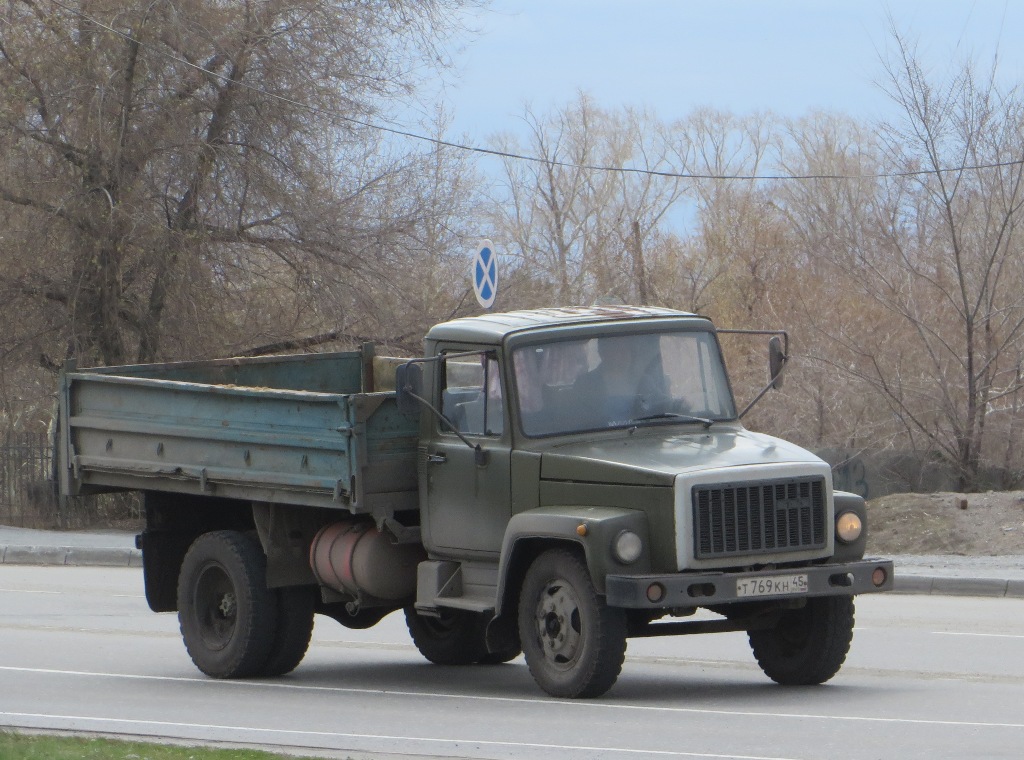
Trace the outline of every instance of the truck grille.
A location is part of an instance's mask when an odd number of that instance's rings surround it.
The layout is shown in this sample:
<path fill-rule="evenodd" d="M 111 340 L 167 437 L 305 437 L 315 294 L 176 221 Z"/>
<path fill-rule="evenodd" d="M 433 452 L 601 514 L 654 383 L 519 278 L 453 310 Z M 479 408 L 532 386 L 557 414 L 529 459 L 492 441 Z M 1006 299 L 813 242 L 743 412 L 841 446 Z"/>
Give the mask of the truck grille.
<path fill-rule="evenodd" d="M 827 516 L 824 477 L 732 484 L 694 486 L 692 490 L 695 554 L 696 559 L 703 559 L 797 551 L 825 547 Z"/>

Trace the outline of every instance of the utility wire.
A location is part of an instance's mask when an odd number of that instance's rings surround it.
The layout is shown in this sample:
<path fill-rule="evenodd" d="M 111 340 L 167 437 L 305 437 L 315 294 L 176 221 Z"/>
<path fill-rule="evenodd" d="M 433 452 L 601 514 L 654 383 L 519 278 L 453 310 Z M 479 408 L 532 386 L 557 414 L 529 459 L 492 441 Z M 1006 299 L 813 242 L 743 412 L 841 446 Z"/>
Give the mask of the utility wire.
<path fill-rule="evenodd" d="M 632 174 L 674 179 L 761 181 L 890 179 L 1001 168 L 1024 165 L 1024 159 L 973 165 L 962 164 L 956 167 L 867 174 L 753 174 L 719 175 L 576 163 L 463 144 L 358 119 L 334 110 L 316 107 L 222 75 L 139 40 L 57 0 L 51 0 L 52 4 L 144 49 L 207 75 L 242 88 L 267 98 L 276 100 L 315 114 L 334 117 L 354 125 L 442 147 L 493 157 L 540 164 L 562 168 L 612 173 Z"/>

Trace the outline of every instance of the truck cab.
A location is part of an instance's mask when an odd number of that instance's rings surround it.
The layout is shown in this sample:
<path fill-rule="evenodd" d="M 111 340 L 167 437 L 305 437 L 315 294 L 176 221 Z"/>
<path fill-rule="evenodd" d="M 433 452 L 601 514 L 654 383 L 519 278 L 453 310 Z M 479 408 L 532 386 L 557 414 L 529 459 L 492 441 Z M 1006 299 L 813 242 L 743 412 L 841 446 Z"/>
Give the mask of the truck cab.
<path fill-rule="evenodd" d="M 838 671 L 852 635 L 852 595 L 892 588 L 891 562 L 862 562 L 866 537 L 863 503 L 858 496 L 833 492 L 830 466 L 813 454 L 783 440 L 747 430 L 740 421 L 714 326 L 706 318 L 662 308 L 598 307 L 508 313 L 457 320 L 434 327 L 426 336 L 422 382 L 398 390 L 420 397 L 431 413 L 420 413 L 419 480 L 423 543 L 429 558 L 419 566 L 415 611 L 458 628 L 468 613 L 488 620 L 486 640 L 490 652 L 525 651 L 534 676 L 549 693 L 579 697 L 605 690 L 618 672 L 627 637 L 748 629 L 759 662 L 779 682 L 821 682 Z M 776 655 L 780 620 L 804 630 L 820 624 L 823 618 L 841 631 L 810 655 L 813 665 Z M 724 615 L 714 624 L 655 621 L 692 616 L 701 607 Z M 595 633 L 584 630 L 588 620 L 614 643 L 611 653 L 592 654 Z M 582 669 L 598 674 L 574 679 Z M 596 609 L 583 613 L 592 596 Z"/>

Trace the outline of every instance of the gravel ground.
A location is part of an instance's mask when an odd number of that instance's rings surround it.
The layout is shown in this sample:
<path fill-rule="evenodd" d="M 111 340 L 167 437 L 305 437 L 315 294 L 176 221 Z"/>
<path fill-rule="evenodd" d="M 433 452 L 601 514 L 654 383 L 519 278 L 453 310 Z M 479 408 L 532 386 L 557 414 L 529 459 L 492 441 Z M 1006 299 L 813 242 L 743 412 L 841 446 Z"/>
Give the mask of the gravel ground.
<path fill-rule="evenodd" d="M 868 502 L 869 553 L 883 555 L 954 555 L 981 559 L 991 556 L 1024 555 L 1024 490 L 970 494 L 943 493 L 929 494 L 894 494 Z"/>

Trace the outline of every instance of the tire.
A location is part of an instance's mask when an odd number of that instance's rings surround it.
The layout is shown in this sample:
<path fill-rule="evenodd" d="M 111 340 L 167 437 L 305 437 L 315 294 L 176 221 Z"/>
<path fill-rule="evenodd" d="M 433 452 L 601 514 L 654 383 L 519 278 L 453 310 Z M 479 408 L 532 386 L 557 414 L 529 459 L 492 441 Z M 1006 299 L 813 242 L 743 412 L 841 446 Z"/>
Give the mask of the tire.
<path fill-rule="evenodd" d="M 626 650 L 627 619 L 624 610 L 608 607 L 596 592 L 585 562 L 577 553 L 564 549 L 554 549 L 540 555 L 530 567 L 523 582 L 519 610 L 519 631 L 522 648 L 532 677 L 544 691 L 553 696 L 567 698 L 587 698 L 601 696 L 614 684 L 621 670 Z"/>
<path fill-rule="evenodd" d="M 775 682 L 784 685 L 814 685 L 826 682 L 839 671 L 844 662 L 852 640 L 854 625 L 854 597 L 812 597 L 804 608 L 785 612 L 777 625 L 772 629 L 748 631 L 748 635 L 751 648 L 762 671 Z"/>
<path fill-rule="evenodd" d="M 242 678 L 258 675 L 267 661 L 275 640 L 277 616 L 276 595 L 265 586 L 266 563 L 262 550 L 250 539 L 237 531 L 217 531 L 204 534 L 195 540 L 184 557 L 179 577 L 177 590 L 180 628 L 187 651 L 200 671 L 214 678 Z"/>
<path fill-rule="evenodd" d="M 485 642 L 486 617 L 480 614 L 462 610 L 444 609 L 438 618 L 419 615 L 413 607 L 405 607 L 405 613 L 408 630 L 417 649 L 430 662 L 440 665 L 471 665 L 482 661 L 488 654 Z"/>
<path fill-rule="evenodd" d="M 307 652 L 314 624 L 314 609 L 316 601 L 316 589 L 312 587 L 289 587 L 276 590 L 277 608 L 277 618 L 274 639 L 267 660 L 259 670 L 259 675 L 268 677 L 281 676 L 294 670 L 301 662 Z"/>

